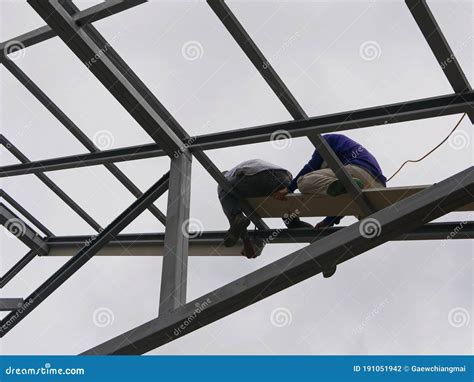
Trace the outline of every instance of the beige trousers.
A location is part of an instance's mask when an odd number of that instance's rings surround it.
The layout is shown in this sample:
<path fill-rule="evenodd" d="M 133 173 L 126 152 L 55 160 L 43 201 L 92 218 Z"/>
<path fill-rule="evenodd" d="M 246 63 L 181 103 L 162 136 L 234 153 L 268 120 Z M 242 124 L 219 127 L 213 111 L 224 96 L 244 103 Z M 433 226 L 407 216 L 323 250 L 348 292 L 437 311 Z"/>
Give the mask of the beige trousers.
<path fill-rule="evenodd" d="M 337 179 L 337 178 L 333 171 L 329 168 L 322 168 L 322 169 L 311 172 L 300 177 L 297 182 L 298 188 L 301 193 L 306 194 L 327 195 L 327 189 L 329 185 Z M 367 170 L 355 165 L 348 164 L 345 167 L 349 174 L 354 178 L 360 179 L 363 183 L 363 188 L 383 188 L 384 186 L 373 177 Z"/>

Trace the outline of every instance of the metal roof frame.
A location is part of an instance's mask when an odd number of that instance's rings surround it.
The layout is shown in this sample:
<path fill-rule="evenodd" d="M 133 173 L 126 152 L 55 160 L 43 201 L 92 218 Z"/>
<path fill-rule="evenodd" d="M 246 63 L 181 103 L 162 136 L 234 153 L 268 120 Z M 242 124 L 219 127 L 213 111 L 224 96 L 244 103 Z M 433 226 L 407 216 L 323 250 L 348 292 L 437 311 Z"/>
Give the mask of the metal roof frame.
<path fill-rule="evenodd" d="M 0 310 L 10 310 L 9 314 L 0 321 L 0 338 L 5 335 L 94 256 L 106 248 L 111 253 L 123 243 L 146 246 L 148 254 L 162 247 L 163 265 L 158 317 L 85 352 L 85 354 L 142 354 L 258 301 L 335 265 L 339 264 L 390 240 L 439 240 L 447 237 L 461 222 L 428 223 L 474 200 L 474 170 L 473 166 L 408 198 L 376 212 L 322 136 L 323 133 L 368 127 L 466 112 L 474 122 L 474 93 L 425 0 L 405 0 L 408 7 L 455 93 L 441 96 L 309 118 L 282 80 L 223 0 L 207 0 L 210 7 L 295 120 L 191 137 L 186 132 L 91 23 L 146 2 L 142 1 L 109 0 L 81 11 L 69 0 L 27 0 L 47 25 L 0 44 L 0 63 L 14 76 L 88 149 L 89 153 L 32 162 L 1 134 L 0 143 L 22 163 L 0 167 L 0 177 L 34 174 L 99 233 L 93 236 L 75 236 L 57 237 L 10 196 L 0 189 L 0 197 L 46 235 L 41 236 L 4 204 L 0 204 L 0 223 L 6 225 L 14 219 L 25 227 L 19 237 L 31 250 L 0 279 L 0 289 L 17 274 L 36 256 L 72 256 L 69 260 L 26 299 L 0 299 Z M 183 228 L 189 219 L 191 164 L 193 157 L 200 162 L 221 187 L 228 190 L 229 184 L 218 168 L 203 151 L 268 141 L 274 131 L 287 130 L 292 138 L 306 136 L 319 151 L 341 181 L 366 218 L 349 226 L 316 231 L 304 230 L 280 230 L 275 243 L 311 243 L 306 247 L 191 302 L 186 302 L 187 259 L 190 245 L 219 245 L 225 232 L 204 232 L 198 237 L 187 234 Z M 153 139 L 156 143 L 101 151 L 93 143 L 26 74 L 5 55 L 4 49 L 14 42 L 19 50 L 57 36 L 65 43 Z M 137 199 L 104 229 L 43 173 L 99 164 L 105 166 Z M 113 163 L 168 155 L 170 159 L 170 171 L 143 193 Z M 165 233 L 132 235 L 119 233 L 146 208 L 165 226 Z M 260 230 L 249 234 L 254 238 L 262 239 L 274 233 L 243 199 L 244 210 Z M 369 219 L 375 219 L 380 225 L 380 234 L 368 239 L 359 228 Z M 474 235 L 474 222 L 462 222 L 464 229 L 455 239 L 472 239 Z M 167 190 L 168 194 L 167 217 L 152 203 Z M 195 314 L 196 304 L 203 306 L 207 306 L 200 311 L 198 319 L 190 321 L 189 317 Z M 188 324 L 185 331 L 175 331 L 185 320 Z"/>

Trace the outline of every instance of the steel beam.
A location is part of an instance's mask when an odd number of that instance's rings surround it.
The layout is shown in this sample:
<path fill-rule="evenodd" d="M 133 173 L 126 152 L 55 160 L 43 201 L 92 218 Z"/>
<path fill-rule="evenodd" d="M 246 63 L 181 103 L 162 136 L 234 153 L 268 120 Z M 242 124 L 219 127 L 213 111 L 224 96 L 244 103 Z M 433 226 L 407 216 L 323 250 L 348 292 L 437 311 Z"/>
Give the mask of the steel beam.
<path fill-rule="evenodd" d="M 42 284 L 26 299 L 28 302 L 21 311 L 12 312 L 0 321 L 0 339 L 14 327 L 66 281 L 85 264 L 98 252 L 114 237 L 144 211 L 152 203 L 167 190 L 168 184 L 169 172 L 153 185 L 139 198 L 134 202 L 115 219 L 102 231 L 95 236 L 91 236 L 82 248 L 58 270 Z"/>
<path fill-rule="evenodd" d="M 269 62 L 224 1 L 225 0 L 207 0 L 207 2 L 249 59 L 262 76 L 285 107 L 295 120 L 307 120 L 308 116 Z M 307 136 L 311 142 L 319 152 L 329 167 L 343 184 L 350 195 L 361 210 L 364 216 L 369 215 L 374 210 L 367 199 L 362 193 L 360 188 L 355 182 L 346 169 L 338 157 L 323 137 L 317 134 L 312 133 Z"/>
<path fill-rule="evenodd" d="M 474 167 L 471 167 L 417 194 L 370 216 L 370 220 L 362 220 L 344 229 L 314 243 L 190 302 L 178 309 L 172 314 L 152 320 L 84 352 L 85 355 L 104 354 L 142 354 L 178 338 L 306 279 L 322 272 L 324 268 L 342 263 L 405 233 L 409 232 L 472 201 L 474 196 Z M 368 221 L 376 231 L 370 230 L 370 236 L 366 235 Z"/>
<path fill-rule="evenodd" d="M 122 234 L 115 237 L 95 256 L 162 256 L 164 248 L 164 233 L 143 233 L 141 234 Z M 391 241 L 420 241 L 453 239 L 458 240 L 474 239 L 474 221 L 460 221 L 454 222 L 430 223 L 393 239 Z M 340 231 L 347 227 L 332 227 L 323 230 L 305 229 L 290 230 L 286 229 L 258 230 L 248 232 L 250 239 L 266 240 L 268 244 L 284 244 L 311 243 Z M 229 250 L 221 246 L 227 231 L 206 231 L 199 233 L 191 233 L 189 243 L 189 256 L 241 256 L 239 247 Z M 88 236 L 59 236 L 45 239 L 50 251 L 44 256 L 72 256 L 76 254 L 78 249 L 82 247 L 89 238 Z"/>
<path fill-rule="evenodd" d="M 36 173 L 35 175 L 68 206 L 88 224 L 96 231 L 101 231 L 101 226 L 71 198 L 48 177 L 44 174 L 40 173 Z M 18 160 L 24 164 L 29 164 L 30 160 L 15 146 L 8 139 L 2 135 L 0 135 L 0 144 L 3 144 L 5 148 L 13 154 Z"/>
<path fill-rule="evenodd" d="M 100 154 L 100 151 L 93 141 L 89 139 L 73 121 L 46 95 L 12 60 L 6 58 L 2 61 L 5 67 L 41 104 L 90 152 Z M 104 165 L 117 180 L 121 183 L 136 197 L 140 197 L 142 193 L 138 187 L 114 164 L 110 163 Z M 149 207 L 150 212 L 164 225 L 166 221 L 166 217 L 155 205 Z"/>
<path fill-rule="evenodd" d="M 31 249 L 35 251 L 39 254 L 45 254 L 48 252 L 48 248 L 46 244 L 42 238 L 29 226 L 20 218 L 9 209 L 2 203 L 0 203 L 0 224 L 2 225 L 22 242 Z"/>
<path fill-rule="evenodd" d="M 187 151 L 171 161 L 167 213 L 168 219 L 165 232 L 163 262 L 160 294 L 159 311 L 159 315 L 168 314 L 186 303 L 187 272 L 188 262 L 188 242 L 189 238 L 187 230 L 189 219 L 192 157 Z"/>
<path fill-rule="evenodd" d="M 23 269 L 38 255 L 38 252 L 34 250 L 31 250 L 22 258 L 9 270 L 3 275 L 5 276 L 0 277 L 0 289 L 2 288 L 10 281 Z M 47 254 L 46 252 L 45 255 Z"/>
<path fill-rule="evenodd" d="M 404 0 L 416 22 L 451 86 L 456 93 L 466 92 L 473 90 L 458 61 L 429 7 L 426 0 Z M 470 110 L 468 115 L 472 123 L 474 123 L 474 110 Z"/>
<path fill-rule="evenodd" d="M 0 298 L 0 311 L 13 311 L 19 308 L 23 305 L 23 299 L 19 298 Z"/>
<path fill-rule="evenodd" d="M 188 139 L 187 147 L 191 152 L 267 142 L 275 131 L 282 130 L 289 131 L 292 137 L 302 137 L 314 132 L 320 134 L 362 128 L 376 126 L 384 126 L 394 123 L 455 114 L 464 112 L 470 109 L 474 110 L 474 91 L 461 95 L 448 95 L 416 100 L 321 116 L 308 118 L 308 120 L 282 122 L 197 136 Z M 108 150 L 95 153 L 74 155 L 37 161 L 26 164 L 18 164 L 0 167 L 0 177 L 4 177 L 81 167 L 117 162 L 159 157 L 166 156 L 165 152 L 155 143 Z"/>
<path fill-rule="evenodd" d="M 148 0 L 107 0 L 102 3 L 98 4 L 79 12 L 75 15 L 74 20 L 77 24 L 91 23 L 123 11 L 147 1 Z M 56 36 L 56 34 L 48 24 L 27 33 L 18 36 L 1 43 L 0 44 L 0 58 L 4 53 L 4 48 L 12 44 L 13 44 L 16 50 L 20 50 L 25 48 L 47 40 Z"/>
<path fill-rule="evenodd" d="M 2 198 L 21 214 L 32 223 L 45 235 L 51 237 L 55 235 L 39 221 L 30 213 L 10 196 L 4 190 L 0 189 L 0 198 Z"/>

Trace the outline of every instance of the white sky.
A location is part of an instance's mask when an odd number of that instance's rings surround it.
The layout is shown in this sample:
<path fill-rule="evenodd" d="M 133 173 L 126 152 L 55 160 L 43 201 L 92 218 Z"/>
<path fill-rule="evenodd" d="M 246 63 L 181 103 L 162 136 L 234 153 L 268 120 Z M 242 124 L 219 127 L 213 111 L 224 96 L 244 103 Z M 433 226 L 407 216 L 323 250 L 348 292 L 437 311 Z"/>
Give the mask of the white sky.
<path fill-rule="evenodd" d="M 327 280 L 317 276 L 158 349 L 152 354 L 402 354 L 406 353 L 461 354 L 472 352 L 472 324 L 454 327 L 447 317 L 461 310 L 472 316 L 472 242 L 463 241 L 439 242 L 390 242 L 340 266 L 335 276 Z M 448 83 L 403 1 L 291 1 L 228 1 L 230 7 L 310 116 L 452 93 Z M 205 2 L 200 1 L 152 1 L 94 24 L 191 136 L 292 119 Z M 6 354 L 76 354 L 157 316 L 162 258 L 94 258 L 1 340 L 1 351 Z M 59 38 L 55 38 L 27 49 L 14 60 L 92 140 L 105 135 L 108 139 L 107 149 L 152 142 L 150 138 Z M 32 160 L 88 152 L 5 68 L 0 67 L 1 132 Z M 392 174 L 404 160 L 419 158 L 447 135 L 461 115 L 354 130 L 347 133 L 374 153 L 387 176 Z M 104 227 L 134 200 L 131 194 L 106 170 L 98 166 L 47 173 L 50 177 Z M 92 234 L 92 230 L 33 175 L 1 179 L 0 186 L 57 235 Z M 189 258 L 188 297 L 189 301 L 300 248 L 296 245 L 268 245 L 261 257 L 253 261 L 242 258 Z M 432 184 L 473 165 L 472 124 L 465 117 L 454 138 L 421 163 L 407 166 L 389 185 Z M 472 85 L 473 81 L 473 2 L 444 0 L 428 2 Z M 282 165 L 296 173 L 310 157 L 313 148 L 305 138 L 298 138 L 282 151 L 274 148 L 270 142 L 206 152 L 222 171 L 245 159 L 258 157 Z M 227 223 L 216 198 L 216 183 L 195 160 L 193 167 L 191 217 L 200 221 L 205 230 L 226 229 Z M 36 259 L 0 292 L 1 297 L 26 297 L 68 259 L 42 258 Z M 24 1 L 1 0 L 0 40 L 6 40 L 45 24 Z M 169 159 L 159 158 L 117 164 L 144 191 L 168 169 Z M 0 272 L 5 273 L 28 249 L 0 230 L 1 248 Z M 145 212 L 123 232 L 153 232 L 165 230 L 149 212 Z M 202 58 L 186 60 L 181 49 L 191 40 L 200 43 Z M 366 42 L 376 42 L 377 58 L 366 61 L 359 51 Z M 292 321 L 281 328 L 271 324 L 272 312 L 284 312 Z M 104 311 L 114 320 L 103 328 L 94 323 L 94 312 Z M 458 213 L 443 217 L 440 221 L 472 220 L 472 214 Z M 5 149 L 0 148 L 1 165 L 18 163 Z M 166 195 L 155 203 L 166 212 Z M 82 9 L 99 2 L 76 1 Z M 278 218 L 269 221 L 275 227 L 282 226 Z M 356 221 L 347 217 L 343 225 Z M 320 218 L 306 219 L 315 224 Z"/>

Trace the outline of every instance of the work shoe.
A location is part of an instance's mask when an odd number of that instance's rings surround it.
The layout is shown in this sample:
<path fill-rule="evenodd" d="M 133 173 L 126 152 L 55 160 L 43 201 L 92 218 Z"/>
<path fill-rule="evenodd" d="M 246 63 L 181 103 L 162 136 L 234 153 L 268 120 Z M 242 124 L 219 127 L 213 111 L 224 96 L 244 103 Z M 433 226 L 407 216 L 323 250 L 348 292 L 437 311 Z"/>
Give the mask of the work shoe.
<path fill-rule="evenodd" d="M 337 180 L 333 181 L 328 187 L 327 192 L 328 195 L 333 196 L 339 196 L 339 195 L 347 193 L 347 191 L 345 187 L 341 181 L 337 179 Z M 362 189 L 363 187 L 363 181 L 357 178 L 352 178 L 357 185 Z"/>
<path fill-rule="evenodd" d="M 226 234 L 224 241 L 224 247 L 231 247 L 235 245 L 241 236 L 246 230 L 246 229 L 250 224 L 250 220 L 243 215 L 239 215 L 235 217 L 235 218 Z"/>
<path fill-rule="evenodd" d="M 294 219 L 286 225 L 288 229 L 307 228 L 312 228 L 314 227 L 310 224 L 299 219 Z"/>
<path fill-rule="evenodd" d="M 328 278 L 334 275 L 336 271 L 337 267 L 338 266 L 334 265 L 327 268 L 326 268 L 322 271 L 323 275 L 324 278 Z"/>
<path fill-rule="evenodd" d="M 323 220 L 324 221 L 321 221 L 314 226 L 315 229 L 321 229 L 330 228 L 334 225 L 328 224 Z"/>
<path fill-rule="evenodd" d="M 242 248 L 241 254 L 249 259 L 252 259 L 257 257 L 258 256 L 255 250 L 254 246 L 252 242 L 249 238 L 244 238 L 243 241 L 243 250 Z"/>

